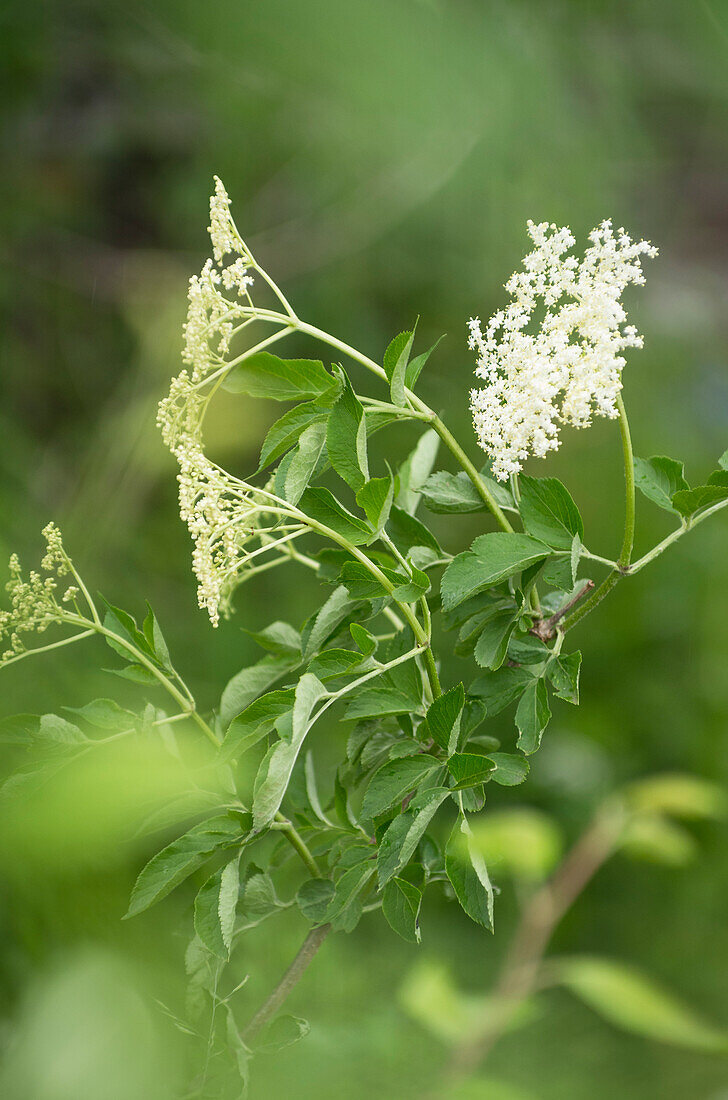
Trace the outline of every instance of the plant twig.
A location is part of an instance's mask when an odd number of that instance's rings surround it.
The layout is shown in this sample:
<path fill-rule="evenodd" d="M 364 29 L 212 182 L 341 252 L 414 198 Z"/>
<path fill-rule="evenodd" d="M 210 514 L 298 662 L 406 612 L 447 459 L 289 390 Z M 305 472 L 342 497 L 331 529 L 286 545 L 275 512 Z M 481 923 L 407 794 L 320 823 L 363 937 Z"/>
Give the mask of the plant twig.
<path fill-rule="evenodd" d="M 253 1017 L 243 1032 L 242 1038 L 248 1042 L 256 1036 L 279 1010 L 312 961 L 326 937 L 331 930 L 331 924 L 323 924 L 310 930 L 294 959 L 276 986 Z"/>
<path fill-rule="evenodd" d="M 581 589 L 572 597 L 561 608 L 548 618 L 537 621 L 532 628 L 530 632 L 544 641 L 548 641 L 555 635 L 557 625 L 566 614 L 589 592 L 596 586 L 593 580 L 587 580 Z"/>
<path fill-rule="evenodd" d="M 454 1084 L 470 1077 L 484 1060 L 509 1027 L 516 1011 L 537 986 L 543 958 L 555 928 L 595 874 L 612 853 L 623 826 L 623 811 L 620 804 L 611 802 L 600 810 L 590 826 L 566 856 L 549 881 L 537 890 L 525 907 L 504 962 L 481 1029 L 454 1049 L 436 1096 L 448 1095 Z"/>

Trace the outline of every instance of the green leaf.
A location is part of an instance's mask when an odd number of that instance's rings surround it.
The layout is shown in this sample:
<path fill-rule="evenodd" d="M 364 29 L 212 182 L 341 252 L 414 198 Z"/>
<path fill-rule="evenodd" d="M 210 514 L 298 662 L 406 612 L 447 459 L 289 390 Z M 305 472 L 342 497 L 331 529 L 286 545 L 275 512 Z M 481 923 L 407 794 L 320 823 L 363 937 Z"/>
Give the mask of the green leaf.
<path fill-rule="evenodd" d="M 556 549 L 570 550 L 575 535 L 583 539 L 583 523 L 578 509 L 566 487 L 556 478 L 537 478 L 523 475 L 519 478 L 521 494 L 521 499 L 519 507 L 525 530 L 530 534 Z"/>
<path fill-rule="evenodd" d="M 263 1032 L 261 1037 L 255 1041 L 255 1053 L 276 1053 L 292 1045 L 306 1037 L 310 1030 L 310 1024 L 303 1018 L 290 1014 L 285 1014 L 275 1017 Z"/>
<path fill-rule="evenodd" d="M 634 458 L 635 486 L 650 500 L 662 509 L 673 512 L 677 511 L 672 502 L 673 495 L 679 491 L 688 490 L 688 483 L 685 479 L 683 463 L 664 456 L 654 456 L 648 459 Z"/>
<path fill-rule="evenodd" d="M 474 652 L 476 661 L 479 666 L 496 670 L 502 665 L 507 655 L 510 638 L 517 623 L 518 617 L 511 607 L 502 610 L 498 610 L 487 619 L 477 641 Z"/>
<path fill-rule="evenodd" d="M 728 812 L 728 798 L 722 786 L 697 776 L 678 773 L 662 773 L 635 781 L 626 788 L 630 809 L 636 813 L 661 814 L 688 819 L 724 819 Z"/>
<path fill-rule="evenodd" d="M 419 943 L 421 939 L 419 924 L 419 915 L 423 893 L 404 879 L 395 877 L 385 886 L 382 901 L 382 913 L 392 929 L 404 939 L 410 942 Z"/>
<path fill-rule="evenodd" d="M 394 599 L 402 603 L 414 603 L 430 590 L 431 584 L 427 574 L 410 564 L 409 567 L 411 575 L 409 580 L 404 583 L 398 584 L 392 594 Z"/>
<path fill-rule="evenodd" d="M 454 474 L 444 471 L 439 471 L 430 476 L 422 487 L 421 494 L 426 506 L 431 512 L 439 514 L 470 513 L 486 510 L 486 505 L 476 490 L 467 473 L 461 472 Z"/>
<path fill-rule="evenodd" d="M 381 531 L 387 523 L 393 500 L 393 480 L 390 474 L 390 477 L 371 479 L 358 490 L 356 497 L 357 504 L 364 512 L 373 530 L 377 532 Z"/>
<path fill-rule="evenodd" d="M 300 632 L 287 622 L 277 620 L 259 632 L 245 631 L 260 647 L 282 656 L 293 657 L 300 657 L 301 641 Z"/>
<path fill-rule="evenodd" d="M 310 663 L 307 670 L 317 676 L 319 680 L 324 681 L 352 673 L 362 662 L 363 658 L 362 654 L 346 649 L 334 648 L 320 652 Z"/>
<path fill-rule="evenodd" d="M 359 649 L 365 657 L 370 656 L 375 652 L 378 646 L 378 640 L 364 627 L 357 623 L 352 623 L 349 628 L 352 638 Z"/>
<path fill-rule="evenodd" d="M 728 450 L 725 450 L 718 460 L 719 465 L 723 470 L 728 470 Z"/>
<path fill-rule="evenodd" d="M 491 752 L 489 755 L 496 768 L 491 777 L 492 781 L 504 786 L 514 786 L 523 782 L 526 778 L 530 769 L 528 761 L 522 757 L 517 755 L 495 752 Z"/>
<path fill-rule="evenodd" d="M 223 377 L 222 388 L 231 393 L 245 393 L 258 398 L 270 398 L 281 401 L 289 401 L 315 397 L 332 388 L 333 380 L 321 361 L 304 359 L 283 359 L 263 350 L 251 356 L 235 366 Z"/>
<path fill-rule="evenodd" d="M 474 752 L 454 753 L 447 761 L 447 767 L 455 781 L 455 789 L 460 790 L 478 785 L 488 780 L 495 770 L 495 765 L 489 756 Z"/>
<path fill-rule="evenodd" d="M 546 668 L 546 674 L 553 685 L 556 696 L 575 705 L 579 704 L 579 680 L 582 657 L 580 650 L 566 655 L 560 655 L 549 662 Z"/>
<path fill-rule="evenodd" d="M 411 391 L 413 391 L 421 372 L 430 356 L 444 338 L 444 334 L 426 351 L 413 358 L 406 366 L 405 375 L 405 385 Z"/>
<path fill-rule="evenodd" d="M 479 698 L 486 708 L 487 716 L 494 716 L 503 710 L 522 695 L 527 686 L 533 682 L 534 678 L 531 672 L 526 669 L 518 667 L 502 667 L 496 671 L 479 677 L 472 683 L 469 690 L 470 694 Z"/>
<path fill-rule="evenodd" d="M 173 671 L 168 648 L 159 624 L 150 605 L 146 603 L 148 611 L 143 624 L 143 634 L 159 663 L 166 671 Z"/>
<path fill-rule="evenodd" d="M 728 1033 L 706 1022 L 691 1009 L 651 980 L 630 967 L 614 960 L 591 957 L 577 957 L 558 960 L 554 968 L 560 982 L 611 1024 L 624 1030 L 675 1046 L 707 1052 L 728 1053 Z"/>
<path fill-rule="evenodd" d="M 346 561 L 342 569 L 339 578 L 353 599 L 357 601 L 361 600 L 385 598 L 390 597 L 390 592 L 371 572 L 364 564 L 358 561 Z M 392 585 L 396 586 L 400 580 L 399 575 L 390 570 L 380 567 L 382 572 Z"/>
<path fill-rule="evenodd" d="M 363 889 L 375 873 L 374 861 L 363 861 L 344 872 L 335 884 L 335 892 L 327 911 L 326 918 L 331 924 L 334 931 L 351 932 L 356 926 L 362 914 L 363 903 L 361 897 Z"/>
<path fill-rule="evenodd" d="M 310 629 L 302 631 L 303 653 L 304 660 L 308 660 L 323 647 L 333 633 L 355 606 L 355 601 L 352 601 L 346 588 L 342 585 L 336 588 L 310 622 Z"/>
<path fill-rule="evenodd" d="M 229 958 L 234 927 L 236 910 L 239 894 L 239 864 L 240 856 L 238 855 L 204 883 L 195 899 L 194 914 L 194 927 L 200 939 L 213 954 L 222 959 Z"/>
<path fill-rule="evenodd" d="M 52 714 L 46 714 L 40 717 L 38 728 L 31 733 L 35 740 L 43 741 L 60 745 L 80 745 L 89 743 L 89 739 L 78 727 L 59 716 Z"/>
<path fill-rule="evenodd" d="M 541 880 L 553 870 L 562 855 L 563 840 L 560 832 L 552 819 L 541 811 L 525 808 L 491 812 L 478 818 L 473 827 L 473 845 L 489 865 L 523 879 L 533 881 Z"/>
<path fill-rule="evenodd" d="M 527 686 L 521 698 L 516 711 L 515 722 L 519 731 L 518 746 L 523 752 L 529 755 L 539 749 L 541 738 L 551 716 L 546 685 L 543 679 L 539 678 Z"/>
<path fill-rule="evenodd" d="M 106 612 L 103 624 L 104 628 L 123 640 L 130 642 L 150 659 L 155 660 L 155 654 L 146 637 L 137 627 L 135 619 L 125 611 L 111 604 L 102 596 L 103 602 L 106 608 Z M 112 638 L 105 636 L 105 641 L 110 647 L 127 661 L 134 661 L 134 655 L 130 653 L 128 649 L 118 643 Z"/>
<path fill-rule="evenodd" d="M 398 714 L 411 713 L 413 708 L 413 701 L 410 695 L 402 690 L 386 687 L 366 688 L 357 694 L 347 707 L 344 717 L 347 721 Z"/>
<path fill-rule="evenodd" d="M 236 817 L 220 815 L 201 823 L 163 849 L 148 862 L 139 875 L 133 889 L 126 918 L 136 915 L 163 898 L 201 866 L 215 851 L 243 843 L 246 835 L 243 829 L 242 815 Z"/>
<path fill-rule="evenodd" d="M 429 475 L 435 462 L 440 440 L 434 429 L 428 429 L 420 438 L 416 446 L 399 469 L 399 491 L 397 495 L 397 505 L 409 514 L 413 515 L 419 503 L 421 489 Z"/>
<path fill-rule="evenodd" d="M 387 763 L 372 776 L 364 797 L 361 813 L 362 820 L 370 822 L 388 810 L 396 803 L 403 800 L 408 793 L 441 766 L 440 762 L 432 756 L 424 754 L 392 760 Z"/>
<path fill-rule="evenodd" d="M 672 498 L 672 503 L 675 509 L 683 516 L 687 517 L 693 515 L 698 510 L 728 498 L 728 486 L 714 485 L 705 485 L 688 490 L 681 490 L 675 493 Z"/>
<path fill-rule="evenodd" d="M 426 720 L 428 730 L 433 740 L 450 754 L 454 751 L 457 743 L 460 726 L 460 722 L 465 700 L 464 685 L 460 683 L 434 700 L 427 711 Z"/>
<path fill-rule="evenodd" d="M 473 844 L 472 834 L 465 818 L 461 817 L 456 823 L 450 835 L 445 851 L 445 865 L 446 873 L 461 906 L 468 916 L 477 923 L 493 931 L 493 890 L 484 860 Z"/>
<path fill-rule="evenodd" d="M 709 475 L 707 483 L 710 486 L 728 487 L 728 470 L 724 469 L 719 469 L 714 471 Z"/>
<path fill-rule="evenodd" d="M 131 712 L 120 707 L 113 699 L 97 699 L 79 708 L 67 707 L 62 708 L 80 716 L 92 726 L 104 730 L 120 730 L 124 728 L 134 727 L 139 721 L 138 717 Z"/>
<path fill-rule="evenodd" d="M 347 374 L 339 367 L 337 373 L 342 385 L 341 393 L 329 416 L 326 434 L 326 446 L 329 459 L 336 472 L 356 491 L 362 487 L 369 477 L 363 407 L 352 389 Z"/>
<path fill-rule="evenodd" d="M 253 816 L 254 828 L 258 831 L 268 825 L 279 809 L 289 783 L 292 771 L 306 736 L 316 718 L 311 717 L 315 704 L 328 693 L 316 676 L 306 672 L 296 685 L 292 717 L 292 729 L 290 739 L 282 739 L 272 745 L 261 763 L 254 785 Z"/>
<path fill-rule="evenodd" d="M 296 902 L 303 916 L 313 924 L 320 924 L 325 921 L 330 903 L 335 891 L 334 883 L 329 879 L 309 879 L 300 887 L 296 896 Z"/>
<path fill-rule="evenodd" d="M 443 787 L 434 787 L 421 792 L 413 798 L 407 811 L 395 817 L 383 835 L 379 846 L 377 858 L 377 869 L 380 888 L 409 863 L 422 837 L 442 802 L 450 795 L 450 789 Z"/>
<path fill-rule="evenodd" d="M 638 860 L 651 862 L 672 867 L 683 867 L 695 857 L 698 849 L 695 839 L 685 828 L 666 818 L 655 815 L 638 815 L 627 821 L 619 839 L 619 848 L 621 853 Z"/>
<path fill-rule="evenodd" d="M 296 449 L 287 468 L 284 485 L 284 499 L 290 503 L 296 505 L 307 487 L 316 469 L 326 441 L 326 425 L 322 422 L 315 422 L 302 432 Z"/>
<path fill-rule="evenodd" d="M 264 658 L 256 664 L 242 670 L 232 677 L 223 691 L 220 704 L 220 720 L 223 727 L 227 727 L 235 716 L 241 713 L 253 700 L 294 667 L 297 661 L 288 656 L 272 656 Z"/>
<path fill-rule="evenodd" d="M 372 532 L 368 525 L 344 508 L 328 489 L 321 487 L 309 488 L 303 493 L 300 503 L 300 509 L 314 520 L 324 525 L 354 545 L 365 543 L 371 538 Z"/>
<path fill-rule="evenodd" d="M 304 431 L 315 423 L 324 424 L 329 412 L 317 402 L 307 402 L 300 404 L 289 410 L 272 425 L 265 438 L 260 455 L 258 472 L 271 463 L 277 460 L 295 445 Z"/>
<path fill-rule="evenodd" d="M 393 404 L 399 407 L 405 406 L 405 383 L 406 371 L 414 338 L 414 330 L 400 333 L 389 344 L 384 354 L 383 363 L 384 369 L 390 384 L 390 391 Z"/>
<path fill-rule="evenodd" d="M 278 719 L 288 712 L 292 710 L 294 702 L 294 689 L 285 689 L 268 692 L 255 700 L 230 722 L 221 749 L 221 756 L 225 761 L 234 758 L 245 752 L 273 730 Z"/>
<path fill-rule="evenodd" d="M 477 593 L 489 588 L 548 556 L 550 552 L 549 547 L 529 536 L 516 533 L 496 532 L 480 536 L 474 541 L 470 550 L 456 556 L 444 572 L 441 588 L 444 610 L 450 610 Z"/>
<path fill-rule="evenodd" d="M 439 556 L 443 555 L 442 550 L 434 536 L 420 520 L 394 505 L 393 504 L 387 526 L 388 532 L 401 553 L 408 554 L 415 547 L 425 547 L 433 551 Z"/>

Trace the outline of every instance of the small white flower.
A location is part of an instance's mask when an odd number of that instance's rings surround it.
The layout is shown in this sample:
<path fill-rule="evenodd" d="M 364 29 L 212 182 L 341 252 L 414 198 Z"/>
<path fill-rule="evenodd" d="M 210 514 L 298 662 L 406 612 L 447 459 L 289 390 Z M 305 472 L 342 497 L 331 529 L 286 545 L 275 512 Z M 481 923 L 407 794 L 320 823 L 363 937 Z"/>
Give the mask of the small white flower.
<path fill-rule="evenodd" d="M 614 418 L 617 414 L 616 401 L 622 385 L 623 350 L 642 346 L 642 338 L 633 326 L 625 324 L 627 316 L 620 299 L 628 284 L 642 285 L 641 256 L 655 257 L 657 250 L 646 241 L 634 242 L 621 228 L 616 238 L 610 221 L 605 221 L 588 236 L 591 242 L 581 261 L 568 253 L 576 242 L 568 228 L 528 221 L 528 233 L 536 248 L 524 258 L 522 271 L 513 274 L 505 286 L 513 301 L 492 316 L 483 333 L 479 318 L 470 319 L 468 346 L 478 352 L 476 374 L 486 385 L 471 391 L 471 411 L 480 445 L 491 458 L 494 476 L 501 480 L 519 471 L 528 455 L 543 457 L 560 446 L 559 425 L 589 426 L 593 415 Z M 539 306 L 543 309 L 540 321 L 533 315 Z"/>

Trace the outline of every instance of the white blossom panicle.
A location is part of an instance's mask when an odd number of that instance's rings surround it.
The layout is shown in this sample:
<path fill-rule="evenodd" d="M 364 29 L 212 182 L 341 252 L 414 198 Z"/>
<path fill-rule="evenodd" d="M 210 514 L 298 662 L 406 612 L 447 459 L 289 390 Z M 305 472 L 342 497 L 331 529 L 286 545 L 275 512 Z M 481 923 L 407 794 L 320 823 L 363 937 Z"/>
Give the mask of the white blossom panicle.
<path fill-rule="evenodd" d="M 183 371 L 172 380 L 168 396 L 159 404 L 158 423 L 165 443 L 177 460 L 180 512 L 194 541 L 193 569 L 198 581 L 198 602 L 216 626 L 221 612 L 229 611 L 230 596 L 247 569 L 262 567 L 260 557 L 267 546 L 285 555 L 289 531 L 283 539 L 270 532 L 277 522 L 276 498 L 233 477 L 208 459 L 203 446 L 202 425 L 214 386 L 230 365 L 230 344 L 236 334 L 256 320 L 256 312 L 249 293 L 254 262 L 231 217 L 229 198 L 221 181 L 215 176 L 215 192 L 210 200 L 210 233 L 213 255 L 189 284 L 187 321 L 184 326 Z"/>
<path fill-rule="evenodd" d="M 628 285 L 643 285 L 642 256 L 655 257 L 658 250 L 646 241 L 633 242 L 622 228 L 615 234 L 608 219 L 589 234 L 590 244 L 581 260 L 568 253 L 576 242 L 568 228 L 528 221 L 528 233 L 535 247 L 523 260 L 523 270 L 512 275 L 505 287 L 513 301 L 491 317 L 484 331 L 478 318 L 470 319 L 468 346 L 477 352 L 476 375 L 485 382 L 484 388 L 472 389 L 470 404 L 479 444 L 491 459 L 494 476 L 502 480 L 519 471 L 528 455 L 542 457 L 558 448 L 560 424 L 586 428 L 594 415 L 611 418 L 618 416 L 616 401 L 622 385 L 623 350 L 642 346 L 643 339 L 630 324 L 620 298 Z"/>
<path fill-rule="evenodd" d="M 27 651 L 22 635 L 32 633 L 43 633 L 50 625 L 64 621 L 64 610 L 60 604 L 74 603 L 80 591 L 75 585 L 68 585 L 64 580 L 59 587 L 59 579 L 66 577 L 73 571 L 63 546 L 60 531 L 50 522 L 42 532 L 46 543 L 46 551 L 40 565 L 46 577 L 34 570 L 24 575 L 17 554 L 12 554 L 9 563 L 10 578 L 6 585 L 6 590 L 10 598 L 10 610 L 0 610 L 0 643 L 8 646 L 0 655 L 0 664 L 15 658 Z M 64 589 L 59 604 L 58 596 L 59 588 Z"/>

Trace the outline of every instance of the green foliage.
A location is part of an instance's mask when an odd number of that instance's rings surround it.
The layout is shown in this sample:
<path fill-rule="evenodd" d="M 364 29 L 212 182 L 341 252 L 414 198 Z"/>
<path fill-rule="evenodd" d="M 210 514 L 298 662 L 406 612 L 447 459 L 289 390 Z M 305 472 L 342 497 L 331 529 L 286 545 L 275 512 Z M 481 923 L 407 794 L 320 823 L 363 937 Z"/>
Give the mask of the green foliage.
<path fill-rule="evenodd" d="M 254 397 L 269 398 L 279 401 L 291 401 L 320 396 L 334 386 L 334 381 L 320 360 L 294 359 L 282 359 L 268 352 L 259 352 L 233 367 L 226 373 L 222 385 L 228 392 L 236 394 L 244 393 Z"/>

